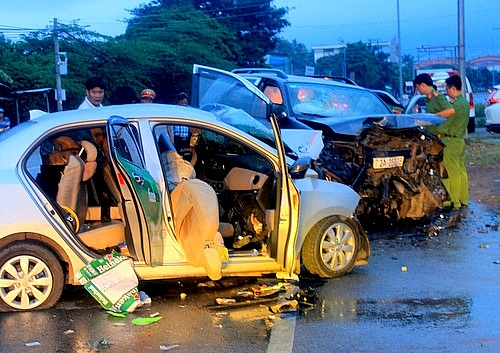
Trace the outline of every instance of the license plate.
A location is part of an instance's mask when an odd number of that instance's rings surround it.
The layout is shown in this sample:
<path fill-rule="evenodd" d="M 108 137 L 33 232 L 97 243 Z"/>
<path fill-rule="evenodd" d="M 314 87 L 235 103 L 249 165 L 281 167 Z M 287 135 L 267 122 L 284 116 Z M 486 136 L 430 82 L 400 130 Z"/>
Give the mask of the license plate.
<path fill-rule="evenodd" d="M 394 157 L 383 157 L 373 158 L 373 168 L 376 169 L 392 168 L 399 167 L 403 166 L 404 161 L 404 157 L 402 156 L 396 156 Z"/>

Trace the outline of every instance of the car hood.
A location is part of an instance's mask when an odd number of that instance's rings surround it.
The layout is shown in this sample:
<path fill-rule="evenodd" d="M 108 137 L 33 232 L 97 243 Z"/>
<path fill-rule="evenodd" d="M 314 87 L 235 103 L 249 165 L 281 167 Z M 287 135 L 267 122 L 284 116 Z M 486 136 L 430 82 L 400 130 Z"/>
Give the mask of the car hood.
<path fill-rule="evenodd" d="M 391 115 L 382 115 L 366 116 L 343 118 L 336 117 L 306 118 L 299 118 L 300 121 L 315 129 L 323 130 L 324 133 L 329 132 L 346 135 L 357 136 L 366 130 L 371 128 L 375 125 L 386 129 L 405 129 L 430 125 L 439 125 L 447 119 L 430 114 L 393 114 Z"/>

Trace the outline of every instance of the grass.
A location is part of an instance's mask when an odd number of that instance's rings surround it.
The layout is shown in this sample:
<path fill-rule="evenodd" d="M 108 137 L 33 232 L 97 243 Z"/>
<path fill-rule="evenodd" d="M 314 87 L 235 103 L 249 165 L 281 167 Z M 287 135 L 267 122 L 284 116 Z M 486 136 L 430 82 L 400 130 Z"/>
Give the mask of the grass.
<path fill-rule="evenodd" d="M 487 165 L 500 164 L 500 140 L 492 139 L 493 140 L 468 139 L 466 148 L 465 159 L 466 165 L 473 165 L 482 166 Z"/>

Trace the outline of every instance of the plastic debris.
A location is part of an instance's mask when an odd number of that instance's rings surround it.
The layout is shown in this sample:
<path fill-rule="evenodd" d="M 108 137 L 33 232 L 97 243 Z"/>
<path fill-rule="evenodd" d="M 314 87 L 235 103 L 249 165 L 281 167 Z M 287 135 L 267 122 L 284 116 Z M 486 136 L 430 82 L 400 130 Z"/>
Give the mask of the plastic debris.
<path fill-rule="evenodd" d="M 107 313 L 112 316 L 117 317 L 124 318 L 128 315 L 127 314 L 126 312 L 116 312 L 109 310 L 108 309 Z"/>
<path fill-rule="evenodd" d="M 162 351 L 166 351 L 177 348 L 180 346 L 176 344 L 172 345 L 167 345 L 169 346 L 164 345 L 160 345 L 160 350 Z"/>
<path fill-rule="evenodd" d="M 161 316 L 158 316 L 154 317 L 145 317 L 147 318 L 142 317 L 136 318 L 131 321 L 134 325 L 148 325 L 154 323 L 158 321 L 163 318 Z"/>
<path fill-rule="evenodd" d="M 182 300 L 186 299 L 187 295 L 186 293 L 182 293 L 181 292 L 180 297 Z"/>
<path fill-rule="evenodd" d="M 74 330 L 68 329 L 68 330 L 63 333 L 65 334 L 70 334 L 74 333 Z"/>
<path fill-rule="evenodd" d="M 401 269 L 402 272 L 407 272 L 407 270 L 408 270 L 406 266 L 402 266 Z"/>
<path fill-rule="evenodd" d="M 141 291 L 139 292 L 140 300 L 142 305 L 150 305 L 152 302 L 151 298 L 143 291 Z"/>
<path fill-rule="evenodd" d="M 36 341 L 32 342 L 29 342 L 25 343 L 25 346 L 30 347 L 36 346 L 40 345 L 40 342 Z"/>
<path fill-rule="evenodd" d="M 108 349 L 114 344 L 106 339 L 100 339 L 102 340 L 98 341 L 95 348 L 99 349 L 97 350 L 104 349 Z"/>
<path fill-rule="evenodd" d="M 279 300 L 277 304 L 270 307 L 271 312 L 275 313 L 281 313 L 295 311 L 298 309 L 299 305 L 298 301 L 294 299 L 295 300 L 290 300 L 282 299 L 284 300 Z"/>
<path fill-rule="evenodd" d="M 217 304 L 222 305 L 232 304 L 236 303 L 236 300 L 231 298 L 216 298 L 216 300 Z"/>
<path fill-rule="evenodd" d="M 98 259 L 92 261 L 76 273 L 76 278 L 84 287 L 101 305 L 104 309 L 116 312 L 133 312 L 142 302 L 138 289 L 138 279 L 133 267 L 133 263 L 131 259 L 113 250 L 112 252 Z"/>
<path fill-rule="evenodd" d="M 159 312 L 155 312 L 155 313 L 150 314 L 150 317 L 156 317 L 160 315 L 160 313 Z"/>

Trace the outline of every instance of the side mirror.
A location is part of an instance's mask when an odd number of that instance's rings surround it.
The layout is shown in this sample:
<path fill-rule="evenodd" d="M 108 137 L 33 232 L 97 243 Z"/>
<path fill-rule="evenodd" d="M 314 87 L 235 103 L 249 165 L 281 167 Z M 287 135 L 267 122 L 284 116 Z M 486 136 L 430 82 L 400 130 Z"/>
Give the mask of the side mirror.
<path fill-rule="evenodd" d="M 272 114 L 274 114 L 278 120 L 284 119 L 288 117 L 288 114 L 286 106 L 282 104 L 272 104 Z"/>
<path fill-rule="evenodd" d="M 289 168 L 289 173 L 292 179 L 300 179 L 304 178 L 307 171 L 311 165 L 311 161 L 312 161 L 311 157 L 307 156 L 306 157 L 302 157 L 297 159 L 293 165 Z"/>

